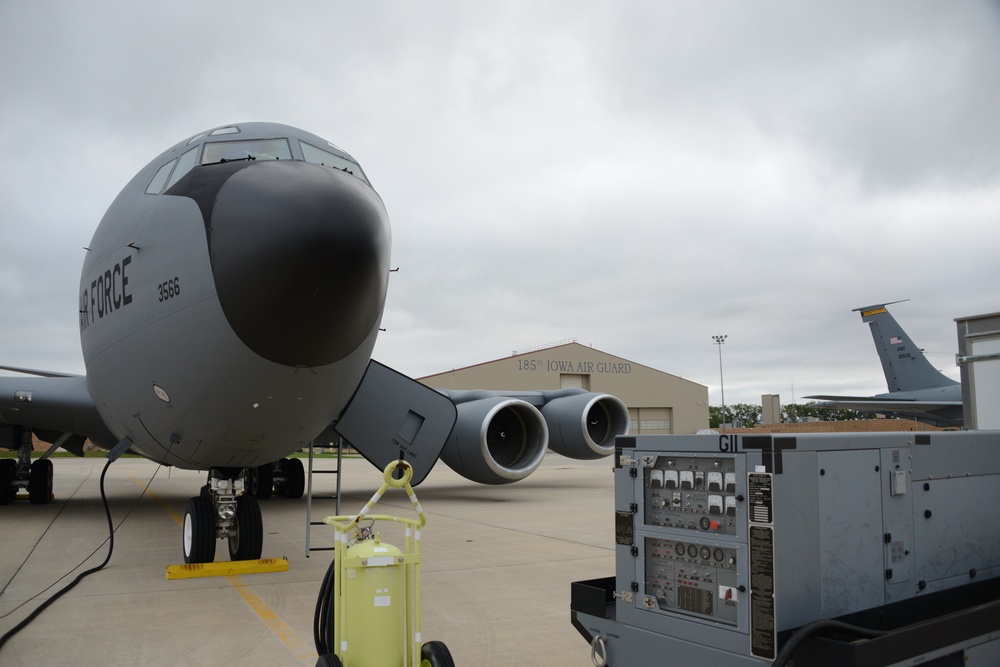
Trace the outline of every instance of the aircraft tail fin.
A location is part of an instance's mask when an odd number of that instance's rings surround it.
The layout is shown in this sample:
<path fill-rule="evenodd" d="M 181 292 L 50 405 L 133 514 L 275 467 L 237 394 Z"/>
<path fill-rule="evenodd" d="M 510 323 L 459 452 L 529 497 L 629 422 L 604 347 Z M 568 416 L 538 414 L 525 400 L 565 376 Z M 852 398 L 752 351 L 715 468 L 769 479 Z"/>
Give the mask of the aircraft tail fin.
<path fill-rule="evenodd" d="M 863 321 L 869 324 L 875 345 L 881 361 L 889 392 L 910 391 L 952 385 L 956 382 L 934 368 L 924 355 L 922 351 L 895 320 L 886 307 L 897 301 L 858 308 L 853 312 L 860 312 Z"/>

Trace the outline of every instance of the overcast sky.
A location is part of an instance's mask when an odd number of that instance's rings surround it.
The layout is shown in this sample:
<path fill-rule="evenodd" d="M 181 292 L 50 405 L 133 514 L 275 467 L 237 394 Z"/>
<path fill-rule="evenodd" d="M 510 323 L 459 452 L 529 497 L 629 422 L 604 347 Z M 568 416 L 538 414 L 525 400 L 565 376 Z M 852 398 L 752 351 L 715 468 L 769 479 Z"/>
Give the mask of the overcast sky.
<path fill-rule="evenodd" d="M 83 373 L 77 322 L 78 283 L 85 247 L 108 205 L 134 173 L 172 144 L 209 127 L 249 120 L 285 122 L 324 136 L 357 157 L 386 204 L 393 227 L 393 273 L 376 359 L 418 377 L 503 357 L 515 351 L 567 339 L 709 386 L 710 403 L 719 404 L 719 357 L 711 335 L 728 334 L 723 354 L 727 403 L 758 402 L 762 393 L 780 393 L 784 402 L 811 393 L 870 394 L 887 390 L 870 335 L 854 307 L 910 298 L 890 309 L 935 365 L 957 380 L 955 318 L 1000 310 L 1000 2 L 879 1 L 547 2 L 118 2 L 89 3 L 0 1 L 0 231 L 0 363 Z"/>

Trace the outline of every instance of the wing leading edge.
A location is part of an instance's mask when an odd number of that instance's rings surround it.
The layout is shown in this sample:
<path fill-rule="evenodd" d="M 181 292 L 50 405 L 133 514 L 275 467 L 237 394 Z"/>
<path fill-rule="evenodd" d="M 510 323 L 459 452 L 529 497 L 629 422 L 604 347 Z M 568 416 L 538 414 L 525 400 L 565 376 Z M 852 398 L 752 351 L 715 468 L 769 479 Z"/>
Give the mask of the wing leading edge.
<path fill-rule="evenodd" d="M 855 410 L 864 413 L 876 413 L 896 417 L 912 419 L 934 426 L 945 428 L 961 427 L 963 423 L 963 410 L 961 401 L 923 400 L 908 398 L 886 398 L 818 395 L 807 397 L 821 400 L 813 406 L 819 408 Z"/>
<path fill-rule="evenodd" d="M 855 396 L 816 395 L 807 397 L 831 403 L 828 405 L 818 404 L 814 407 L 827 407 L 868 412 L 880 412 L 884 411 L 901 412 L 916 412 L 930 410 L 942 410 L 962 407 L 961 401 L 931 401 L 906 398 L 890 398 L 878 399 L 873 397 Z"/>
<path fill-rule="evenodd" d="M 39 439 L 51 443 L 63 437 L 62 447 L 80 456 L 86 438 L 104 448 L 111 448 L 117 441 L 103 422 L 88 388 L 85 376 L 29 371 L 37 377 L 0 377 L 0 432 L 3 436 L 0 446 L 15 450 L 18 446 L 16 435 L 18 428 L 31 430 Z M 7 370 L 27 371 L 8 367 L 1 367 Z"/>

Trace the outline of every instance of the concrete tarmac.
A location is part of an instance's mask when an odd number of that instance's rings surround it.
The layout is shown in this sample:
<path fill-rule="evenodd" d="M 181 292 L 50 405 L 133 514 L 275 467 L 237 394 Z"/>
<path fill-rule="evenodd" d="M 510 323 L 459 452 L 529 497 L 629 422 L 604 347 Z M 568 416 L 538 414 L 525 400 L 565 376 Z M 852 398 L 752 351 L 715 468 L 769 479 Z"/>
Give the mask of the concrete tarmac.
<path fill-rule="evenodd" d="M 125 458 L 111 465 L 105 483 L 116 531 L 113 556 L 106 568 L 85 578 L 0 649 L 0 665 L 8 667 L 47 665 L 314 665 L 313 618 L 317 594 L 332 555 L 327 551 L 305 556 L 306 501 L 277 497 L 261 502 L 264 526 L 263 558 L 287 557 L 288 572 L 167 581 L 166 566 L 183 562 L 180 525 L 187 501 L 205 481 L 205 473 L 160 467 L 143 459 Z M 444 641 L 458 666 L 526 665 L 581 667 L 592 665 L 589 646 L 570 624 L 570 582 L 614 575 L 614 521 L 612 460 L 574 461 L 550 452 L 537 472 L 520 483 L 498 487 L 473 484 L 439 464 L 415 490 L 429 521 L 421 536 L 423 639 Z M 80 572 L 100 564 L 107 554 L 107 524 L 98 486 L 105 459 L 55 459 L 54 501 L 45 506 L 30 506 L 25 496 L 0 509 L 0 635 L 7 632 Z M 343 460 L 341 514 L 357 513 L 382 483 L 381 473 L 361 458 Z M 391 489 L 378 505 L 375 513 L 415 516 L 405 493 Z M 313 526 L 313 546 L 332 545 L 333 527 Z M 315 493 L 332 494 L 336 482 L 332 474 L 314 477 Z M 333 500 L 315 500 L 314 519 L 335 514 Z M 402 547 L 404 541 L 392 524 L 383 529 L 383 541 Z M 217 560 L 228 560 L 226 542 L 217 542 Z M 317 468 L 334 468 L 335 460 L 317 459 Z"/>

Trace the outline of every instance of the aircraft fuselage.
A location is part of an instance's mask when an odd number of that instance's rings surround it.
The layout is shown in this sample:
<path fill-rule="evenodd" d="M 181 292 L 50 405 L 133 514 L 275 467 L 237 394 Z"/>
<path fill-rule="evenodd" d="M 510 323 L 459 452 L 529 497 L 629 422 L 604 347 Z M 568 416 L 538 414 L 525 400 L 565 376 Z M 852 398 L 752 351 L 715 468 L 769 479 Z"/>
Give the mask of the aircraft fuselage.
<path fill-rule="evenodd" d="M 389 265 L 390 231 L 384 205 L 352 158 L 319 137 L 284 125 L 249 123 L 218 128 L 172 147 L 140 171 L 115 200 L 91 239 L 80 282 L 80 332 L 89 390 L 105 423 L 116 438 L 130 437 L 134 450 L 155 461 L 185 468 L 252 467 L 273 461 L 309 443 L 339 414 L 363 375 L 376 339 L 386 295 Z"/>

